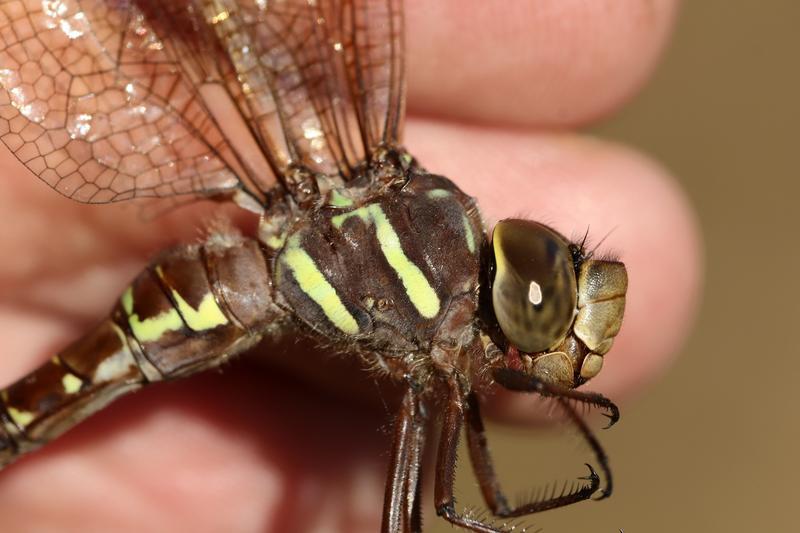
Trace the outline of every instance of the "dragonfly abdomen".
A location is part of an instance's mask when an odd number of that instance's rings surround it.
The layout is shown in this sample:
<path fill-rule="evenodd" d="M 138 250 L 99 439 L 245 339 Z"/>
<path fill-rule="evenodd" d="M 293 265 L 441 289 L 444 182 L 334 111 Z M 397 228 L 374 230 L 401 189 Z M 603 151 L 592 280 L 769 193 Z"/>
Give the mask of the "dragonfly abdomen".
<path fill-rule="evenodd" d="M 179 377 L 219 365 L 256 343 L 265 331 L 282 323 L 286 313 L 274 305 L 266 259 L 256 241 L 236 238 L 214 238 L 204 245 L 178 247 L 163 254 L 138 276 L 125 291 L 109 316 L 90 332 L 32 372 L 0 392 L 0 467 L 51 440 L 117 398 L 152 382 Z"/>
<path fill-rule="evenodd" d="M 274 304 L 266 259 L 256 241 L 238 240 L 234 243 L 208 243 L 202 246 L 178 248 L 165 254 L 138 276 L 122 295 L 113 315 L 145 357 L 141 366 L 150 380 L 177 377 L 222 363 L 227 356 L 240 352 L 242 343 L 249 346 L 259 338 L 264 328 L 284 317 L 285 313 Z"/>

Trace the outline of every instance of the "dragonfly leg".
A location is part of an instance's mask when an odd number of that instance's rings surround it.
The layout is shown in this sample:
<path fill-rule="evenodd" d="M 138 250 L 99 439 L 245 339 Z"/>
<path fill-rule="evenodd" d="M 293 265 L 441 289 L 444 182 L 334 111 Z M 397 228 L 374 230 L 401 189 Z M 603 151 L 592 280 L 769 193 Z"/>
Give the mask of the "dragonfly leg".
<path fill-rule="evenodd" d="M 618 407 L 610 400 L 597 393 L 577 391 L 573 389 L 567 389 L 546 383 L 517 371 L 506 369 L 498 369 L 493 372 L 495 380 L 507 389 L 523 392 L 532 392 L 547 397 L 554 398 L 570 420 L 578 429 L 592 451 L 605 479 L 605 486 L 595 499 L 600 500 L 609 497 L 613 491 L 613 478 L 607 455 L 591 429 L 573 407 L 573 403 L 580 403 L 605 410 L 604 414 L 609 420 L 606 429 L 616 424 L 620 416 Z M 594 479 L 596 475 L 590 466 L 591 474 L 586 479 L 595 484 Z M 480 451 L 481 446 L 476 446 L 476 452 L 488 455 L 488 450 Z M 477 438 L 477 445 L 481 438 Z M 491 465 L 489 461 L 485 464 Z"/>
<path fill-rule="evenodd" d="M 456 512 L 455 507 L 454 488 L 457 451 L 460 432 L 465 413 L 465 399 L 456 380 L 452 378 L 448 383 L 448 393 L 437 457 L 435 483 L 435 502 L 437 514 L 453 524 L 474 532 L 485 533 L 496 533 L 507 531 Z"/>
<path fill-rule="evenodd" d="M 382 533 L 421 533 L 421 506 L 420 499 L 421 485 L 420 481 L 422 452 L 424 445 L 425 420 L 416 389 L 410 384 L 404 395 L 394 429 L 394 440 L 385 494 L 382 529 Z"/>
<path fill-rule="evenodd" d="M 544 499 L 513 507 L 509 506 L 508 501 L 503 492 L 496 475 L 488 448 L 484 427 L 476 394 L 470 394 L 467 401 L 467 407 L 465 417 L 468 446 L 471 460 L 483 497 L 493 514 L 500 517 L 517 517 L 531 514 L 572 504 L 588 499 L 599 489 L 599 478 L 590 466 L 590 474 L 585 478 L 580 478 L 590 483 L 568 489 L 566 484 L 561 494 L 548 497 Z M 572 413 L 576 418 L 582 431 L 588 429 L 578 415 L 572 409 Z M 607 465 L 607 461 L 601 459 L 600 464 Z M 571 409 L 568 403 L 561 405 Z"/>
<path fill-rule="evenodd" d="M 516 370 L 501 368 L 493 371 L 494 380 L 505 388 L 514 391 L 536 393 L 546 397 L 554 397 L 585 404 L 606 411 L 602 414 L 608 418 L 609 422 L 605 429 L 609 428 L 618 422 L 620 415 L 618 407 L 609 399 L 598 393 L 578 391 L 550 384 Z"/>
<path fill-rule="evenodd" d="M 471 462 L 481 490 L 484 500 L 493 514 L 501 516 L 508 512 L 509 506 L 498 480 L 488 448 L 484 426 L 476 393 L 470 393 L 467 400 L 467 408 L 465 414 L 465 421 L 468 446 Z"/>
<path fill-rule="evenodd" d="M 415 423 L 410 450 L 408 466 L 409 470 L 407 478 L 406 491 L 407 496 L 404 503 L 404 513 L 409 527 L 405 530 L 409 533 L 422 533 L 421 494 L 422 483 L 421 481 L 422 465 L 422 454 L 424 446 L 426 423 L 424 416 Z"/>

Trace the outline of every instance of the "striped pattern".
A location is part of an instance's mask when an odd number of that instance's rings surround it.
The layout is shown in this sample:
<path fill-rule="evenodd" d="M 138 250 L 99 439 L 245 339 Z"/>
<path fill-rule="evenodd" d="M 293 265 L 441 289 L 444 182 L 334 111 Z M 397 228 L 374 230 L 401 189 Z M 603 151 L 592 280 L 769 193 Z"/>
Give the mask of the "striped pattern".
<path fill-rule="evenodd" d="M 231 241 L 227 247 L 216 243 L 203 247 L 181 247 L 163 255 L 158 263 L 143 271 L 125 291 L 108 318 L 81 338 L 28 375 L 0 391 L 0 468 L 46 443 L 119 397 L 153 382 L 168 378 L 175 378 L 219 365 L 257 340 L 246 328 L 263 331 L 262 323 L 277 323 L 284 314 L 271 302 L 270 282 L 263 253 L 257 241 Z"/>
<path fill-rule="evenodd" d="M 19 455 L 34 449 L 54 438 L 79 421 L 98 410 L 123 393 L 139 387 L 144 383 L 144 377 L 139 370 L 127 343 L 112 320 L 107 319 L 94 330 L 66 350 L 52 358 L 33 372 L 0 392 L 0 467 L 10 462 Z M 115 362 L 113 370 L 105 362 L 110 360 Z M 101 372 L 94 371 L 104 365 L 106 369 Z"/>
<path fill-rule="evenodd" d="M 320 307 L 325 315 L 336 328 L 348 335 L 356 335 L 359 331 L 358 323 L 351 313 L 347 310 L 335 289 L 325 278 L 310 255 L 301 247 L 299 238 L 296 234 L 288 242 L 285 250 L 281 257 L 281 261 L 290 269 L 301 290 Z"/>
<path fill-rule="evenodd" d="M 404 251 L 399 237 L 392 224 L 379 204 L 373 203 L 346 213 L 332 217 L 331 222 L 334 227 L 341 229 L 342 225 L 350 218 L 355 217 L 372 226 L 384 257 L 388 264 L 393 269 L 404 288 L 407 296 L 422 317 L 433 318 L 438 314 L 440 307 L 440 302 L 435 290 L 417 265 L 408 258 Z"/>
<path fill-rule="evenodd" d="M 306 220 L 294 224 L 284 247 L 276 253 L 274 281 L 286 304 L 309 329 L 321 334 L 336 337 L 344 336 L 401 350 L 413 349 L 435 333 L 438 322 L 454 297 L 474 292 L 480 262 L 479 247 L 484 232 L 471 201 L 445 178 L 422 174 L 407 180 L 399 190 L 383 191 L 374 197 L 357 190 L 330 191 L 323 202 Z"/>

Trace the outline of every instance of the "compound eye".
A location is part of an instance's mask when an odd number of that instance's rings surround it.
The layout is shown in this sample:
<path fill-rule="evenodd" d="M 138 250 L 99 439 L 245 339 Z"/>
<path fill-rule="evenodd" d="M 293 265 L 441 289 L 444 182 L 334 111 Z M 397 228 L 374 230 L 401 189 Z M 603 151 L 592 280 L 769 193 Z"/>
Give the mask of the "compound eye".
<path fill-rule="evenodd" d="M 562 340 L 571 326 L 577 303 L 577 290 L 575 273 L 567 241 L 561 236 L 545 226 L 531 221 L 510 219 L 499 222 L 495 227 L 492 242 L 496 271 L 492 289 L 492 304 L 497 321 L 507 340 L 523 352 L 536 353 L 550 349 Z"/>

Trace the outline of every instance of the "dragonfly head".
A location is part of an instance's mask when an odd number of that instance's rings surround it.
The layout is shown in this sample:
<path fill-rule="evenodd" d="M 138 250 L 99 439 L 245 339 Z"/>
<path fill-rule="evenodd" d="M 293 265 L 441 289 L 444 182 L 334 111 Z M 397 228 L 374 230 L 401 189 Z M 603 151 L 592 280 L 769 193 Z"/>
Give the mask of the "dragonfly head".
<path fill-rule="evenodd" d="M 608 352 L 620 328 L 624 312 L 627 276 L 624 264 L 618 261 L 594 259 L 581 244 L 572 243 L 553 229 L 535 222 L 517 219 L 505 219 L 495 226 L 486 263 L 482 297 L 485 323 L 492 342 L 504 354 L 495 362 L 502 367 L 518 371 L 542 381 L 573 389 L 598 374 L 602 367 L 604 354 Z"/>

